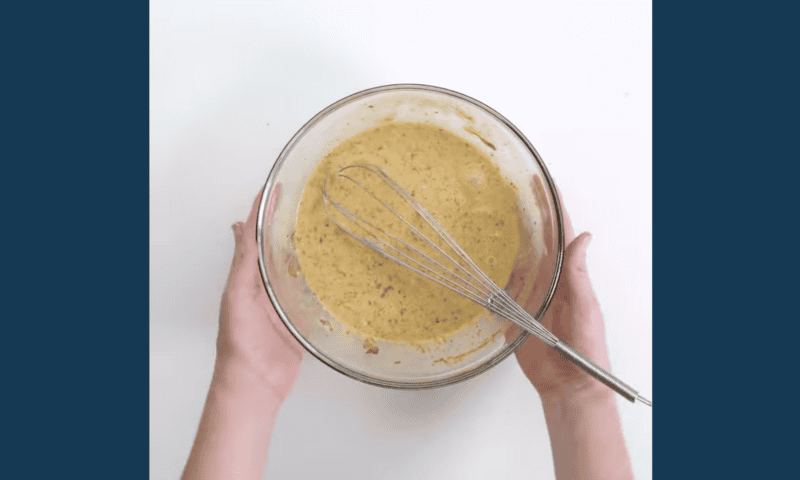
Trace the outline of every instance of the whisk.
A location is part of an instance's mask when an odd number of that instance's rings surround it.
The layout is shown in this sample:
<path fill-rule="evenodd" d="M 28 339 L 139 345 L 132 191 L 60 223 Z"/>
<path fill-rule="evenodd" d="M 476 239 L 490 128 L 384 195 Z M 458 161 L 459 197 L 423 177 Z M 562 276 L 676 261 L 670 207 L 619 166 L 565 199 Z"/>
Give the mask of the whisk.
<path fill-rule="evenodd" d="M 551 333 L 512 299 L 509 294 L 495 284 L 477 265 L 445 229 L 415 198 L 388 175 L 381 167 L 372 164 L 360 163 L 341 167 L 325 179 L 323 186 L 323 205 L 328 218 L 357 241 L 408 269 L 481 305 L 490 312 L 516 324 L 557 351 L 564 357 L 631 402 L 641 402 L 652 407 L 651 402 L 632 388 Z M 332 180 L 347 180 L 351 188 L 361 189 L 377 202 L 371 211 L 388 210 L 397 220 L 377 225 L 375 219 L 371 222 L 353 210 L 370 210 L 363 204 L 349 209 L 331 198 L 330 184 Z M 391 203 L 389 196 L 394 197 L 396 201 Z M 384 194 L 375 193 L 383 188 Z M 355 178 L 358 174 L 365 178 Z M 379 181 L 369 183 L 370 179 Z"/>

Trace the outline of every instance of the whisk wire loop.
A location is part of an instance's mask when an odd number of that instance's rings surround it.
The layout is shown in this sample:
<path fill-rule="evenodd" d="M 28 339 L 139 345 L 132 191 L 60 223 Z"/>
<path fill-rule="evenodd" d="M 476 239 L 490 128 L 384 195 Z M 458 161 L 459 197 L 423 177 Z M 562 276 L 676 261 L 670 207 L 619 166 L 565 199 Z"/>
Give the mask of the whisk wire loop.
<path fill-rule="evenodd" d="M 487 308 L 490 312 L 515 322 L 551 346 L 555 345 L 558 339 L 538 323 L 486 275 L 452 237 L 414 197 L 395 181 L 380 167 L 369 164 L 354 164 L 340 168 L 334 177 L 346 180 L 357 186 L 408 227 L 412 234 L 441 257 L 441 261 L 358 215 L 330 197 L 329 185 L 330 177 L 326 178 L 323 188 L 324 207 L 329 218 L 347 233 L 365 245 L 405 267 Z M 422 232 L 366 185 L 344 172 L 356 168 L 367 170 L 385 183 L 407 203 L 455 254 L 455 258 Z M 327 209 L 328 204 L 332 206 L 363 233 L 359 235 L 344 225 Z M 390 239 L 394 244 L 379 237 L 376 233 Z"/>
<path fill-rule="evenodd" d="M 363 223 L 384 234 L 407 248 L 417 254 L 428 260 L 460 280 L 479 289 L 483 289 L 485 294 L 489 294 L 493 289 L 489 286 L 478 284 L 470 284 L 469 275 L 472 274 L 456 261 L 449 256 L 443 249 L 424 234 L 383 200 L 382 200 L 371 190 L 358 181 L 347 175 L 340 174 L 339 177 L 349 180 L 366 192 L 389 211 L 402 222 L 407 225 L 415 237 L 434 249 L 436 253 L 447 259 L 458 272 L 448 270 L 448 267 L 404 241 L 369 222 L 368 221 L 346 209 L 340 205 L 336 205 L 337 209 L 348 212 L 348 218 L 358 224 Z"/>
<path fill-rule="evenodd" d="M 445 229 L 414 197 L 387 174 L 381 167 L 372 164 L 360 163 L 343 166 L 325 179 L 323 185 L 323 207 L 328 218 L 357 241 L 408 269 L 483 306 L 492 313 L 513 322 L 555 349 L 573 363 L 632 402 L 639 401 L 648 405 L 653 404 L 630 387 L 572 348 L 550 332 L 491 280 Z M 365 192 L 387 210 L 392 213 L 421 245 L 415 246 L 362 217 L 331 198 L 330 183 L 331 178 L 346 180 Z M 345 172 L 352 169 L 361 169 L 372 174 L 406 202 L 443 243 L 446 249 L 430 238 L 366 185 Z M 424 252 L 422 248 L 429 248 L 431 252 Z M 447 253 L 446 248 L 455 254 Z"/>

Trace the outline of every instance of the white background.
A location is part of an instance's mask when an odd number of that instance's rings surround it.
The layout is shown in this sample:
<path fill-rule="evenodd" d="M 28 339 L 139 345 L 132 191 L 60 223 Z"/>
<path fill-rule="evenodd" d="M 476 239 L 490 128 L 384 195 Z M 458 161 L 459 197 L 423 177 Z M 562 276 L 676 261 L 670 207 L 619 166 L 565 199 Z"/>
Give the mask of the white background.
<path fill-rule="evenodd" d="M 282 147 L 305 121 L 330 103 L 362 89 L 390 83 L 424 83 L 456 90 L 486 103 L 515 123 L 538 149 L 560 189 L 577 233 L 588 230 L 594 235 L 588 251 L 589 271 L 604 313 L 613 372 L 652 399 L 652 235 L 652 108 L 651 3 L 647 2 L 602 3 L 557 1 L 511 2 L 245 2 L 155 1 L 151 1 L 150 318 L 150 478 L 178 479 L 194 438 L 212 372 L 219 305 L 233 250 L 232 222 L 243 219 Z M 361 384 L 338 374 L 306 354 L 297 384 L 281 410 L 268 455 L 267 478 L 392 479 L 554 479 L 550 447 L 539 398 L 512 357 L 478 378 L 452 387 L 422 392 L 397 392 Z M 652 409 L 619 400 L 623 426 L 637 479 L 652 478 Z"/>

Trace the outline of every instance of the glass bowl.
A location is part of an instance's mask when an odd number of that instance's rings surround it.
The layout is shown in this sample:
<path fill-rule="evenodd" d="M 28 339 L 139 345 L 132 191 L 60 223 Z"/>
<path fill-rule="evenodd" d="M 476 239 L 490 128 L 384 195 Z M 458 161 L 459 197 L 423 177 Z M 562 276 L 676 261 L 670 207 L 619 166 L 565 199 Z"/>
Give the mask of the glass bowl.
<path fill-rule="evenodd" d="M 457 92 L 425 85 L 403 84 L 377 87 L 353 94 L 327 107 L 311 119 L 294 135 L 280 154 L 267 179 L 260 203 L 257 231 L 260 272 L 269 297 L 284 324 L 309 353 L 339 372 L 357 380 L 384 387 L 404 389 L 432 388 L 456 383 L 478 375 L 505 359 L 525 341 L 528 334 L 516 326 L 487 312 L 477 323 L 460 331 L 440 344 L 430 343 L 418 347 L 377 340 L 367 348 L 362 337 L 350 331 L 325 309 L 303 278 L 293 243 L 297 211 L 308 179 L 320 161 L 341 142 L 367 129 L 389 122 L 409 122 L 430 123 L 448 130 L 486 152 L 516 190 L 522 240 L 511 279 L 505 287 L 512 297 L 538 320 L 551 302 L 560 274 L 564 250 L 563 224 L 555 185 L 538 153 L 520 131 L 499 113 L 480 102 Z"/>

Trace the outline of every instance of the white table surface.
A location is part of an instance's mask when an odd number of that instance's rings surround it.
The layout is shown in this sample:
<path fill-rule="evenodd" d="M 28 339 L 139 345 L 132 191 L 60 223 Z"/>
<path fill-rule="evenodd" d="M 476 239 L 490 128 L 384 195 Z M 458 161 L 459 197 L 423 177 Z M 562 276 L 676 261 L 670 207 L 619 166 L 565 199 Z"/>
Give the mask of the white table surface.
<path fill-rule="evenodd" d="M 243 220 L 280 150 L 301 125 L 325 106 L 358 90 L 390 83 L 425 83 L 459 91 L 490 105 L 516 124 L 538 149 L 560 189 L 576 230 L 593 232 L 587 265 L 604 313 L 613 372 L 652 399 L 652 54 L 651 2 L 632 2 L 610 5 L 600 2 L 399 2 L 151 1 L 150 316 L 150 478 L 162 480 L 178 478 L 193 442 L 212 371 L 219 304 L 233 250 L 232 222 Z M 397 392 L 364 385 L 340 375 L 307 354 L 297 384 L 281 410 L 270 448 L 266 478 L 389 479 L 554 479 L 552 456 L 539 398 L 512 357 L 480 377 L 455 386 L 425 392 Z M 652 409 L 618 401 L 626 439 L 638 480 L 652 478 Z"/>

